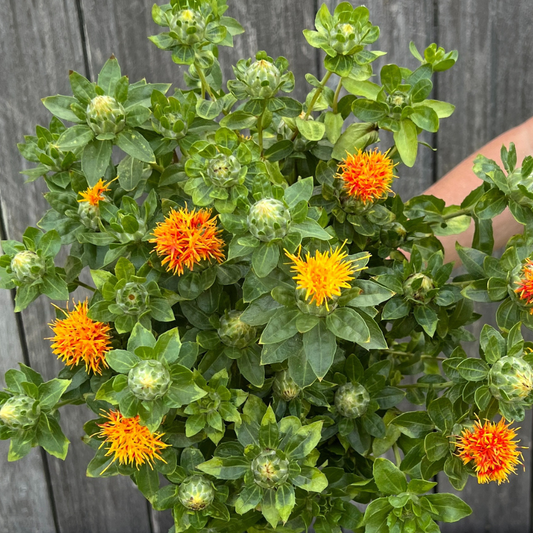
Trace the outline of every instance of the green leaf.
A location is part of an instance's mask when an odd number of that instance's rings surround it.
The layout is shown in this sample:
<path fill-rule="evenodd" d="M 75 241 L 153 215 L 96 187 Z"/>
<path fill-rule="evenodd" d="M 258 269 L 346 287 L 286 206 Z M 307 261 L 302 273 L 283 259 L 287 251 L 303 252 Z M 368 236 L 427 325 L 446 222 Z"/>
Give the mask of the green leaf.
<path fill-rule="evenodd" d="M 418 147 L 417 130 L 415 125 L 410 119 L 405 119 L 400 122 L 399 132 L 394 132 L 394 140 L 399 153 L 404 164 L 409 167 L 413 166 L 416 160 Z"/>
<path fill-rule="evenodd" d="M 231 456 L 229 457 L 213 457 L 212 459 L 197 466 L 197 469 L 207 474 L 219 479 L 234 480 L 241 478 L 250 468 L 250 462 L 244 457 Z"/>
<path fill-rule="evenodd" d="M 156 163 L 153 151 L 148 142 L 140 133 L 134 130 L 122 130 L 117 136 L 116 143 L 122 150 L 132 157 L 148 163 Z"/>
<path fill-rule="evenodd" d="M 65 390 L 67 389 L 72 380 L 58 379 L 57 378 L 39 385 L 39 404 L 42 410 L 47 411 L 52 409 L 60 399 Z"/>
<path fill-rule="evenodd" d="M 321 493 L 328 485 L 328 481 L 326 476 L 318 468 L 305 465 L 302 465 L 299 474 L 290 478 L 294 485 L 309 492 L 314 492 Z"/>
<path fill-rule="evenodd" d="M 329 331 L 324 320 L 320 320 L 315 327 L 303 334 L 303 344 L 305 353 L 308 361 L 317 377 L 321 379 L 327 374 L 333 362 L 337 346 L 335 334 Z"/>
<path fill-rule="evenodd" d="M 138 487 L 144 496 L 148 499 L 154 496 L 159 491 L 159 476 L 157 470 L 151 466 L 147 461 L 137 469 L 135 473 L 135 480 Z"/>
<path fill-rule="evenodd" d="M 261 365 L 260 352 L 255 350 L 251 347 L 243 351 L 237 362 L 239 369 L 244 378 L 248 380 L 254 387 L 263 387 L 265 376 L 265 367 Z"/>
<path fill-rule="evenodd" d="M 69 440 L 64 435 L 57 421 L 53 417 L 49 417 L 44 414 L 43 413 L 39 419 L 37 430 L 37 443 L 51 455 L 63 460 L 65 459 L 68 451 Z"/>
<path fill-rule="evenodd" d="M 279 246 L 275 243 L 262 243 L 259 247 L 254 250 L 252 257 L 252 267 L 258 278 L 263 278 L 267 276 L 276 268 L 280 255 L 280 251 Z"/>
<path fill-rule="evenodd" d="M 320 441 L 323 423 L 322 421 L 318 421 L 299 428 L 291 437 L 283 450 L 291 460 L 305 458 L 314 450 Z"/>
<path fill-rule="evenodd" d="M 341 135 L 342 131 L 342 127 L 344 122 L 342 115 L 339 113 L 335 113 L 327 111 L 325 117 L 324 122 L 326 129 L 326 136 L 329 142 L 335 144 Z"/>
<path fill-rule="evenodd" d="M 134 327 L 128 341 L 127 347 L 128 351 L 133 352 L 139 347 L 144 346 L 151 347 L 153 348 L 156 343 L 155 336 L 140 323 L 137 323 Z"/>
<path fill-rule="evenodd" d="M 360 98 L 354 101 L 352 105 L 352 110 L 355 116 L 364 122 L 377 122 L 387 116 L 389 112 L 389 109 L 387 105 L 382 103 Z"/>
<path fill-rule="evenodd" d="M 132 368 L 138 364 L 141 360 L 138 356 L 131 352 L 125 350 L 117 349 L 109 351 L 106 355 L 106 360 L 110 367 L 117 372 L 124 374 L 127 374 Z"/>
<path fill-rule="evenodd" d="M 329 240 L 333 237 L 314 220 L 310 218 L 308 218 L 300 223 L 291 225 L 291 231 L 299 232 L 302 238 L 316 238 L 322 240 Z"/>
<path fill-rule="evenodd" d="M 283 523 L 287 522 L 292 511 L 295 505 L 295 494 L 294 487 L 289 483 L 285 483 L 276 488 L 276 508 L 280 516 Z"/>
<path fill-rule="evenodd" d="M 372 82 L 368 81 L 357 81 L 351 78 L 346 78 L 342 80 L 343 87 L 350 93 L 357 96 L 361 96 L 366 98 L 370 100 L 376 100 L 381 88 L 380 86 Z"/>
<path fill-rule="evenodd" d="M 424 106 L 432 108 L 436 113 L 439 119 L 442 118 L 446 118 L 452 115 L 455 109 L 455 106 L 449 103 L 441 101 L 435 100 L 426 99 L 423 103 Z M 414 109 L 418 106 L 413 106 Z"/>
<path fill-rule="evenodd" d="M 87 144 L 83 151 L 81 160 L 82 164 L 82 171 L 85 175 L 88 183 L 90 187 L 94 187 L 99 180 L 103 177 L 108 166 L 109 165 L 112 151 L 112 145 L 111 141 L 102 141 L 94 139 Z"/>
<path fill-rule="evenodd" d="M 295 120 L 297 128 L 303 137 L 311 141 L 319 141 L 323 138 L 325 131 L 326 127 L 324 123 L 319 122 L 312 120 L 304 120 L 298 116 Z"/>
<path fill-rule="evenodd" d="M 327 329 L 339 338 L 353 342 L 355 342 L 363 347 L 370 342 L 370 332 L 365 322 L 357 312 L 349 308 L 339 308 L 327 316 L 326 321 Z"/>
<path fill-rule="evenodd" d="M 77 104 L 76 98 L 67 96 L 56 95 L 54 96 L 50 96 L 42 99 L 43 104 L 52 114 L 61 119 L 76 123 L 80 122 L 80 120 L 77 116 L 71 109 L 71 104 Z"/>
<path fill-rule="evenodd" d="M 413 112 L 408 117 L 420 128 L 430 132 L 434 132 L 438 131 L 439 127 L 439 119 L 437 114 L 432 108 L 424 106 L 418 106 L 413 108 Z"/>
<path fill-rule="evenodd" d="M 63 279 L 56 275 L 45 275 L 42 279 L 42 293 L 49 297 L 50 299 L 55 300 L 68 300 L 69 296 L 69 292 L 67 283 Z"/>
<path fill-rule="evenodd" d="M 178 328 L 174 328 L 163 333 L 158 338 L 154 350 L 155 355 L 157 356 L 159 360 L 163 359 L 170 364 L 176 362 L 180 358 L 181 342 Z"/>
<path fill-rule="evenodd" d="M 407 482 L 405 474 L 390 461 L 384 458 L 378 458 L 374 461 L 373 470 L 374 478 L 378 488 L 382 493 L 396 495 L 406 491 L 407 489 Z"/>
<path fill-rule="evenodd" d="M 453 407 L 451 401 L 445 397 L 441 397 L 432 401 L 427 408 L 428 413 L 435 426 L 442 431 L 451 431 L 455 422 L 455 418 L 453 412 Z"/>
<path fill-rule="evenodd" d="M 445 522 L 455 522 L 460 520 L 465 517 L 470 515 L 472 511 L 470 507 L 458 497 L 452 494 L 438 493 L 436 494 L 430 494 L 422 497 L 420 500 L 422 508 L 426 510 L 435 517 L 435 519 Z"/>
<path fill-rule="evenodd" d="M 254 126 L 258 118 L 249 113 L 242 111 L 234 111 L 236 112 L 227 115 L 220 121 L 220 125 L 228 128 L 234 130 L 248 129 Z"/>
<path fill-rule="evenodd" d="M 73 94 L 77 99 L 85 105 L 88 105 L 92 99 L 96 97 L 97 95 L 94 84 L 92 83 L 86 78 L 80 74 L 74 71 L 69 74 L 69 79 Z"/>
<path fill-rule="evenodd" d="M 354 64 L 352 59 L 348 56 L 338 54 L 334 57 L 327 55 L 324 59 L 324 65 L 326 69 L 330 71 L 335 73 L 342 78 L 349 75 Z"/>
<path fill-rule="evenodd" d="M 393 64 L 388 64 L 383 66 L 380 72 L 381 83 L 389 94 L 393 93 L 402 82 L 402 75 L 400 69 L 397 65 Z"/>
<path fill-rule="evenodd" d="M 209 100 L 198 99 L 196 106 L 196 111 L 198 116 L 207 120 L 212 120 L 218 117 L 222 111 L 224 104 L 224 99 L 219 99 L 215 101 Z"/>
<path fill-rule="evenodd" d="M 340 160 L 345 158 L 347 154 L 352 154 L 367 147 L 367 146 L 378 141 L 378 134 L 377 127 L 372 123 L 355 123 L 348 126 L 345 131 L 338 140 L 335 145 L 331 156 L 333 159 Z"/>
<path fill-rule="evenodd" d="M 83 147 L 93 139 L 94 134 L 90 127 L 85 125 L 76 125 L 68 129 L 60 135 L 57 141 L 57 147 L 64 152 L 77 150 Z"/>
<path fill-rule="evenodd" d="M 284 197 L 289 209 L 295 208 L 298 203 L 303 201 L 308 202 L 312 195 L 314 186 L 313 183 L 313 177 L 311 177 L 299 180 L 285 190 Z"/>
<path fill-rule="evenodd" d="M 127 156 L 122 159 L 117 168 L 119 185 L 126 191 L 131 191 L 135 189 L 143 179 L 147 179 L 151 175 L 151 170 L 141 161 L 135 157 Z"/>
<path fill-rule="evenodd" d="M 411 90 L 411 101 L 414 103 L 418 103 L 424 101 L 431 92 L 433 86 L 432 81 L 426 78 L 422 78 L 415 83 Z"/>
<path fill-rule="evenodd" d="M 55 257 L 61 248 L 61 238 L 59 234 L 56 230 L 50 230 L 44 234 L 39 243 L 39 247 L 44 257 Z"/>
<path fill-rule="evenodd" d="M 97 84 L 104 90 L 106 94 L 110 96 L 114 96 L 115 92 L 115 88 L 117 83 L 121 77 L 121 70 L 117 59 L 112 55 L 106 62 L 103 66 L 98 76 Z"/>
<path fill-rule="evenodd" d="M 429 461 L 434 462 L 439 460 L 446 456 L 450 451 L 450 444 L 447 438 L 443 436 L 438 433 L 429 433 L 426 437 L 424 443 L 424 447 Z"/>
<path fill-rule="evenodd" d="M 414 310 L 414 315 L 417 322 L 431 338 L 434 335 L 438 324 L 438 318 L 437 314 L 434 310 L 429 307 L 423 306 L 416 306 Z"/>
<path fill-rule="evenodd" d="M 235 511 L 239 514 L 244 514 L 250 511 L 256 507 L 260 503 L 262 499 L 263 493 L 262 489 L 254 483 L 254 484 L 246 486 L 240 493 L 238 498 L 235 503 Z"/>
<path fill-rule="evenodd" d="M 296 320 L 301 312 L 293 309 L 282 309 L 271 318 L 261 336 L 259 343 L 262 344 L 274 344 L 283 341 L 292 337 L 297 333 Z"/>
<path fill-rule="evenodd" d="M 434 429 L 434 425 L 428 414 L 423 411 L 412 411 L 403 413 L 397 417 L 391 422 L 399 428 L 402 433 L 412 438 L 420 438 L 425 437 L 426 434 Z"/>
<path fill-rule="evenodd" d="M 471 358 L 466 358 L 457 366 L 457 370 L 461 376 L 468 381 L 481 381 L 487 378 L 489 371 L 489 367 L 483 360 L 479 359 Z"/>

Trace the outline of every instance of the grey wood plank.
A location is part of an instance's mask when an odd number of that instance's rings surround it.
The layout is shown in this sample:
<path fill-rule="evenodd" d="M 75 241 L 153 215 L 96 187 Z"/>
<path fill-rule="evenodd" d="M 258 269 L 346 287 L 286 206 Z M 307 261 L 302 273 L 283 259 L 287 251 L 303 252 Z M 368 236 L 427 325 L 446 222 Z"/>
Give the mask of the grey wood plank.
<path fill-rule="evenodd" d="M 414 41 L 420 51 L 435 41 L 434 20 L 434 3 L 426 0 L 368 0 L 364 3 L 369 9 L 371 22 L 381 28 L 380 38 L 372 45 L 372 49 L 384 51 L 388 54 L 380 58 L 373 63 L 374 72 L 379 83 L 379 70 L 384 64 L 393 63 L 413 69 L 420 64 L 409 52 L 409 41 Z M 398 166 L 399 179 L 395 180 L 393 188 L 405 200 L 421 193 L 434 182 L 433 172 L 435 153 L 420 144 L 418 158 L 413 168 L 409 168 L 403 165 Z M 383 130 L 380 134 L 380 149 L 385 149 L 393 144 L 392 134 Z M 420 138 L 434 147 L 433 134 L 426 133 Z M 326 2 L 331 12 L 343 0 L 327 0 Z M 323 76 L 324 71 L 322 51 L 320 62 Z M 440 127 L 446 127 L 445 120 Z"/>
<path fill-rule="evenodd" d="M 2 76 L 0 87 L 4 101 L 0 114 L 0 156 L 3 163 L 3 177 L 0 196 L 5 217 L 8 237 L 19 239 L 26 226 L 35 224 L 47 207 L 42 197 L 43 184 L 22 185 L 24 179 L 17 173 L 26 166 L 16 147 L 24 134 L 31 134 L 36 122 L 46 124 L 51 117 L 39 101 L 44 96 L 58 93 L 69 94 L 68 69 L 74 69 L 84 73 L 83 51 L 75 2 L 54 0 L 44 3 L 33 3 L 31 10 L 27 4 L 0 0 L 1 17 L 0 48 L 4 72 L 9 72 L 10 76 Z M 93 452 L 79 441 L 83 433 L 82 425 L 89 413 L 81 408 L 71 408 L 64 411 L 62 418 L 62 427 L 72 443 L 69 456 L 65 462 L 48 457 L 54 498 L 58 514 L 59 527 L 62 532 L 143 533 L 150 530 L 149 517 L 144 499 L 127 478 L 99 480 L 85 478 L 85 468 Z M 48 341 L 43 340 L 50 335 L 47 324 L 52 318 L 52 309 L 47 299 L 41 298 L 22 314 L 31 365 L 49 380 L 60 367 L 51 353 Z"/>
<path fill-rule="evenodd" d="M 7 458 L 9 446 L 9 441 L 0 441 L 0 448 L 0 507 L 0 523 L 5 533 L 24 533 L 28 531 L 33 531 L 37 533 L 56 533 L 52 505 L 52 498 L 48 488 L 42 454 L 39 449 L 34 449 L 25 459 L 14 463 L 8 463 Z M 23 362 L 23 354 L 13 311 L 14 308 L 10 292 L 1 290 L 0 295 L 0 389 L 5 386 L 4 373 L 11 368 L 18 368 L 17 362 Z"/>

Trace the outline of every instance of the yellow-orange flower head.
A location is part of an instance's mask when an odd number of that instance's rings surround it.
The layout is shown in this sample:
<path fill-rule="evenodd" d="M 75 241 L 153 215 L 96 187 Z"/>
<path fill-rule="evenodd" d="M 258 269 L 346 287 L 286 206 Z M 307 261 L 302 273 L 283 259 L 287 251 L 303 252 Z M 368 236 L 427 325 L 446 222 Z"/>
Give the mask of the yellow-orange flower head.
<path fill-rule="evenodd" d="M 223 249 L 224 241 L 218 237 L 220 232 L 216 225 L 216 217 L 210 218 L 211 211 L 206 209 L 194 210 L 190 211 L 185 207 L 177 211 L 173 209 L 162 223 L 158 224 L 153 233 L 154 238 L 149 241 L 156 244 L 155 249 L 158 255 L 163 257 L 162 264 L 166 264 L 167 271 L 172 272 L 176 275 L 182 275 L 185 267 L 193 271 L 193 266 L 204 260 L 214 259 L 221 263 L 224 259 Z"/>
<path fill-rule="evenodd" d="M 350 288 L 349 281 L 354 279 L 353 273 L 362 269 L 355 269 L 351 261 L 346 259 L 348 253 L 342 250 L 342 246 L 332 251 L 321 252 L 317 250 L 313 256 L 308 252 L 304 259 L 300 257 L 300 248 L 297 255 L 284 252 L 294 262 L 290 269 L 296 274 L 292 277 L 297 283 L 297 289 L 302 289 L 306 291 L 306 299 L 311 303 L 315 303 L 317 307 L 324 303 L 328 309 L 328 299 L 340 296 L 342 288 Z"/>
<path fill-rule="evenodd" d="M 105 356 L 111 347 L 110 327 L 104 323 L 95 321 L 88 317 L 88 308 L 87 301 L 78 303 L 73 311 L 65 313 L 67 318 L 61 319 L 56 319 L 50 326 L 55 336 L 48 339 L 53 341 L 52 346 L 53 353 L 59 357 L 67 366 L 73 367 L 85 362 L 86 369 L 91 369 L 94 373 L 101 374 L 102 367 L 107 368 Z"/>
<path fill-rule="evenodd" d="M 513 440 L 516 436 L 516 431 L 510 427 L 503 418 L 497 423 L 486 421 L 483 425 L 477 420 L 473 430 L 465 429 L 456 444 L 460 457 L 464 464 L 473 461 L 479 483 L 487 483 L 491 481 L 496 481 L 500 484 L 508 480 L 508 475 L 515 472 L 515 466 L 522 463 L 520 459 L 522 455 L 517 445 L 518 441 Z"/>
<path fill-rule="evenodd" d="M 394 165 L 391 158 L 377 150 L 368 152 L 360 150 L 354 154 L 348 154 L 339 166 L 340 173 L 336 176 L 343 180 L 345 190 L 348 196 L 360 201 L 365 204 L 371 203 L 384 197 L 391 191 L 391 185 L 394 177 L 393 172 Z"/>
<path fill-rule="evenodd" d="M 160 454 L 162 450 L 169 446 L 161 440 L 163 433 L 152 433 L 147 427 L 140 424 L 139 417 L 126 418 L 117 410 L 111 410 L 103 416 L 108 421 L 98 426 L 102 429 L 97 435 L 105 439 L 101 446 L 107 445 L 107 451 L 106 456 L 114 455 L 113 462 L 117 461 L 123 465 L 134 465 L 138 468 L 141 465 L 148 463 L 152 468 L 155 459 L 164 460 Z"/>
<path fill-rule="evenodd" d="M 525 304 L 529 305 L 533 303 L 533 262 L 529 257 L 521 270 L 521 276 L 519 281 L 517 282 L 518 286 L 515 290 L 521 300 L 525 301 Z M 532 307 L 529 314 L 533 314 L 533 309 Z"/>
<path fill-rule="evenodd" d="M 107 183 L 100 179 L 93 187 L 89 187 L 86 191 L 80 193 L 82 199 L 78 200 L 78 202 L 88 202 L 92 206 L 98 206 L 99 202 L 105 200 L 105 197 L 103 193 L 107 192 L 111 190 L 108 186 L 111 182 Z"/>

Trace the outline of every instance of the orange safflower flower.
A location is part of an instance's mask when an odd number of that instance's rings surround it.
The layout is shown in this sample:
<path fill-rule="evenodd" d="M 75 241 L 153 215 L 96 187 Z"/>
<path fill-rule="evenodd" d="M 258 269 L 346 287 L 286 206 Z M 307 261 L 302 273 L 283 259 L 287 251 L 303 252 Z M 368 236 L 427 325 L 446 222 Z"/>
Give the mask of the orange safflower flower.
<path fill-rule="evenodd" d="M 525 263 L 522 268 L 521 273 L 522 274 L 520 279 L 517 283 L 518 287 L 513 291 L 518 294 L 520 299 L 524 301 L 528 305 L 533 303 L 533 261 L 529 258 L 527 258 Z M 530 309 L 530 314 L 533 314 L 533 308 Z"/>
<path fill-rule="evenodd" d="M 308 252 L 304 260 L 300 256 L 301 246 L 298 252 L 298 256 L 285 251 L 287 257 L 294 262 L 290 269 L 296 274 L 292 277 L 297 283 L 297 289 L 302 289 L 306 291 L 306 300 L 310 299 L 310 303 L 315 302 L 317 307 L 325 303 L 328 310 L 328 299 L 341 295 L 341 288 L 350 288 L 349 281 L 354 279 L 353 273 L 362 269 L 355 269 L 351 261 L 346 259 L 348 253 L 342 250 L 342 246 L 332 251 L 321 252 L 316 250 L 314 257 Z"/>
<path fill-rule="evenodd" d="M 394 177 L 393 172 L 394 165 L 391 159 L 386 155 L 377 150 L 368 152 L 360 150 L 354 154 L 348 154 L 339 166 L 341 172 L 336 176 L 343 180 L 346 193 L 350 196 L 366 204 L 371 203 L 384 197 L 391 191 L 391 185 Z"/>
<path fill-rule="evenodd" d="M 57 319 L 49 325 L 55 336 L 47 339 L 53 341 L 52 348 L 54 354 L 68 366 L 73 368 L 84 361 L 87 371 L 89 367 L 94 373 L 101 374 L 102 368 L 108 368 L 105 355 L 111 348 L 110 326 L 104 323 L 95 321 L 88 317 L 88 306 L 87 301 L 78 303 L 73 311 L 63 311 L 67 317 L 63 319 Z"/>
<path fill-rule="evenodd" d="M 502 418 L 497 424 L 487 421 L 482 425 L 480 421 L 476 422 L 473 430 L 465 429 L 457 441 L 456 445 L 459 452 L 458 455 L 462 460 L 464 464 L 473 461 L 479 483 L 487 483 L 491 481 L 496 481 L 500 484 L 508 480 L 508 475 L 515 472 L 516 465 L 521 464 L 522 455 L 517 445 L 519 441 L 512 440 L 516 437 L 516 431 Z"/>
<path fill-rule="evenodd" d="M 110 410 L 109 413 L 104 414 L 102 418 L 108 418 L 107 422 L 97 425 L 102 429 L 97 435 L 105 439 L 101 446 L 108 445 L 108 449 L 106 456 L 114 455 L 113 462 L 117 461 L 123 465 L 128 464 L 138 466 L 148 463 L 152 469 L 155 458 L 164 461 L 160 453 L 161 451 L 171 445 L 164 443 L 161 439 L 164 433 L 152 433 L 147 427 L 140 424 L 138 415 L 131 418 L 126 418 L 117 410 Z"/>
<path fill-rule="evenodd" d="M 93 187 L 89 187 L 86 191 L 80 193 L 82 199 L 78 200 L 78 202 L 87 202 L 93 206 L 98 206 L 99 202 L 105 200 L 104 193 L 112 190 L 108 187 L 111 182 L 106 183 L 101 178 Z"/>
<path fill-rule="evenodd" d="M 167 271 L 172 272 L 176 275 L 182 275 L 184 271 L 184 266 L 192 271 L 195 264 L 199 264 L 203 260 L 216 259 L 220 264 L 224 259 L 223 249 L 224 241 L 218 237 L 221 231 L 216 227 L 216 217 L 210 218 L 211 211 L 207 209 L 189 211 L 186 206 L 178 211 L 172 210 L 162 223 L 158 224 L 153 233 L 154 238 L 149 241 L 156 244 L 155 250 L 159 256 L 163 257 L 162 264 L 167 266 Z"/>

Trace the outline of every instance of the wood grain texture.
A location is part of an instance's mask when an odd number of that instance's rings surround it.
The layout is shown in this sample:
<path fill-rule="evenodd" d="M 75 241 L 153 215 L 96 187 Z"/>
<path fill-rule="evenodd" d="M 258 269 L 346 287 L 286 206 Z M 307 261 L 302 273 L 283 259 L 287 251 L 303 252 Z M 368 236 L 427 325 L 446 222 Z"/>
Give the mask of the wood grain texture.
<path fill-rule="evenodd" d="M 48 488 L 41 449 L 34 449 L 24 460 L 8 464 L 7 457 L 9 446 L 9 441 L 0 441 L 0 522 L 4 533 L 20 533 L 24 531 L 30 531 L 38 533 L 56 533 L 52 505 L 52 497 Z M 23 353 L 18 335 L 13 303 L 10 292 L 3 290 L 0 294 L 0 389 L 5 386 L 4 373 L 11 368 L 18 368 L 18 362 L 23 362 Z"/>
<path fill-rule="evenodd" d="M 409 41 L 414 41 L 418 48 L 422 50 L 435 40 L 434 15 L 433 2 L 425 0 L 367 0 L 364 4 L 368 7 L 372 24 L 379 26 L 381 30 L 380 38 L 372 45 L 372 49 L 386 51 L 387 55 L 380 58 L 373 63 L 374 72 L 379 84 L 379 73 L 382 66 L 389 63 L 393 63 L 413 69 L 420 64 L 409 52 Z M 395 180 L 393 188 L 405 200 L 421 193 L 434 182 L 433 174 L 435 153 L 426 147 L 420 145 L 418 157 L 415 165 L 412 169 L 402 165 L 397 169 L 400 179 Z M 380 131 L 381 149 L 385 149 L 393 144 L 392 135 L 388 132 Z M 430 145 L 434 146 L 434 134 L 425 133 L 421 138 Z M 326 2 L 331 12 L 342 0 L 327 0 Z M 322 61 L 324 53 L 321 52 L 320 62 L 323 76 L 324 69 Z"/>
<path fill-rule="evenodd" d="M 0 196 L 8 237 L 18 239 L 27 226 L 34 225 L 48 206 L 42 197 L 43 187 L 42 183 L 23 186 L 23 177 L 17 173 L 26 166 L 15 145 L 26 134 L 32 134 L 36 123 L 47 124 L 51 117 L 39 101 L 41 97 L 58 93 L 69 94 L 68 69 L 74 69 L 84 73 L 83 51 L 75 2 L 52 0 L 46 3 L 34 2 L 32 9 L 26 2 L 9 2 L 1 0 L 0 38 L 0 53 L 5 71 L 11 73 L 0 80 L 4 104 L 0 113 L 0 152 L 3 168 Z M 72 443 L 68 458 L 65 462 L 52 458 L 47 459 L 49 466 L 60 531 L 86 533 L 149 532 L 149 519 L 145 500 L 128 479 L 93 480 L 85 477 L 85 468 L 93 452 L 79 441 L 83 433 L 82 425 L 89 413 L 79 408 L 65 409 L 62 418 L 62 427 Z M 51 353 L 49 343 L 43 339 L 49 336 L 48 322 L 52 319 L 52 308 L 46 298 L 41 298 L 22 314 L 22 318 L 31 365 L 48 379 L 54 376 L 60 367 Z M 17 533 L 31 530 L 21 525 Z M 43 473 L 35 472 L 36 478 Z M 19 512 L 12 509 L 14 516 Z"/>

